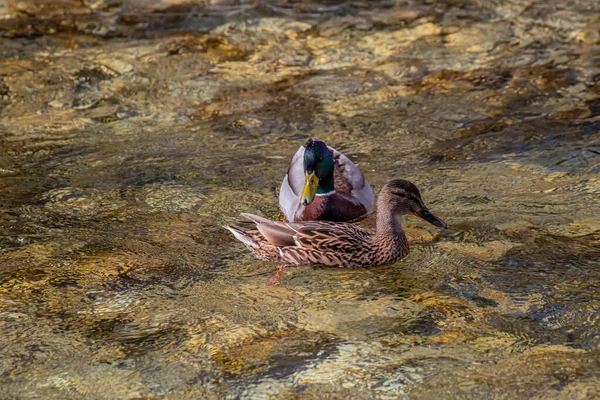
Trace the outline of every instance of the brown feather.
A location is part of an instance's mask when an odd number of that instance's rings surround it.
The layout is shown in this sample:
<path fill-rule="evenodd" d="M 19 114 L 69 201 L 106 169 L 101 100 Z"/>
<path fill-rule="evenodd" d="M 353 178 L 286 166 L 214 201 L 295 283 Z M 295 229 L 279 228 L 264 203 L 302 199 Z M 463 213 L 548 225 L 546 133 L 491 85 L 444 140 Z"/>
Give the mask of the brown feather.
<path fill-rule="evenodd" d="M 336 191 L 337 192 L 329 196 L 316 196 L 312 203 L 308 206 L 300 208 L 298 213 L 296 214 L 295 221 L 312 221 L 321 220 L 339 222 L 349 221 L 347 219 L 357 220 L 362 218 L 367 215 L 367 210 L 363 205 L 350 197 Z"/>
<path fill-rule="evenodd" d="M 295 245 L 294 236 L 296 232 L 292 230 L 288 227 L 282 224 L 270 223 L 260 223 L 256 225 L 258 230 L 270 244 L 277 246 L 291 246 Z"/>
<path fill-rule="evenodd" d="M 424 207 L 418 189 L 410 182 L 399 180 L 390 181 L 381 191 L 377 205 L 377 219 L 376 234 L 372 234 L 351 223 L 339 223 L 327 221 L 311 221 L 290 223 L 271 221 L 265 218 L 249 214 L 243 215 L 256 224 L 256 229 L 243 229 L 235 227 L 226 227 L 258 257 L 266 260 L 281 261 L 293 265 L 312 264 L 334 265 L 346 267 L 365 267 L 392 263 L 406 256 L 409 251 L 409 245 L 398 216 L 412 214 L 415 207 Z"/>
<path fill-rule="evenodd" d="M 346 171 L 346 165 L 342 162 L 340 157 L 341 153 L 336 153 L 334 156 L 334 188 L 336 192 L 340 193 L 344 193 L 350 196 L 353 188 L 352 183 L 345 177 Z"/>

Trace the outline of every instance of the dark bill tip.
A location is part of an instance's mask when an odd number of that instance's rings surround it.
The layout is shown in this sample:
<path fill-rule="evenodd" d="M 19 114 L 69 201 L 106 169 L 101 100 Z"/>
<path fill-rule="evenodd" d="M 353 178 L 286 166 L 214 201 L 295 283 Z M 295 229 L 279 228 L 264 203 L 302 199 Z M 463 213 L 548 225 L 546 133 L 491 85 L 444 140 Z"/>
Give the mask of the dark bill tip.
<path fill-rule="evenodd" d="M 447 224 L 432 213 L 428 210 L 427 209 L 423 209 L 420 211 L 414 214 L 435 226 L 442 228 L 446 228 Z"/>

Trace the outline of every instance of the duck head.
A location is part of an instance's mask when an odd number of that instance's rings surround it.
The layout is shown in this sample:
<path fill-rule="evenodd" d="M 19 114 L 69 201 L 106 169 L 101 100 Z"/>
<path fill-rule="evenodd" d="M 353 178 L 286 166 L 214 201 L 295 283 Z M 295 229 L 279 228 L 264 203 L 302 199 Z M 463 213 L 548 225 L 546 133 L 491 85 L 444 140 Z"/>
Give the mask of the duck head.
<path fill-rule="evenodd" d="M 316 194 L 326 194 L 334 192 L 334 162 L 333 153 L 324 142 L 310 138 L 305 145 L 304 159 L 303 162 L 305 177 L 305 181 L 300 200 L 302 205 L 306 206 L 311 204 Z"/>
<path fill-rule="evenodd" d="M 443 228 L 447 227 L 446 223 L 429 211 L 422 199 L 419 189 L 411 182 L 404 180 L 392 180 L 383 187 L 379 196 L 378 203 L 378 212 L 381 203 L 382 208 L 390 209 L 395 215 L 404 215 L 413 214 L 438 227 Z"/>

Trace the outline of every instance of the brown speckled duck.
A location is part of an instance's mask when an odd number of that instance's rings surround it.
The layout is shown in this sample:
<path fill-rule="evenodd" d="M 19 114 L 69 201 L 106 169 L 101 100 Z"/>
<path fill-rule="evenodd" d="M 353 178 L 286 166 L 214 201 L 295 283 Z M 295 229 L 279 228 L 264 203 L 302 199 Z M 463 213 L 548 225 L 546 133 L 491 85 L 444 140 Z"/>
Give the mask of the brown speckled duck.
<path fill-rule="evenodd" d="M 392 180 L 382 188 L 377 203 L 377 220 L 376 231 L 374 235 L 350 223 L 338 223 L 326 221 L 286 222 L 277 222 L 250 214 L 241 214 L 257 227 L 253 229 L 230 226 L 225 226 L 258 257 L 265 260 L 280 261 L 286 264 L 297 265 L 315 264 L 345 267 L 365 267 L 390 264 L 406 256 L 409 251 L 409 245 L 400 220 L 401 215 L 414 214 L 436 226 L 445 228 L 446 224 L 427 209 L 416 186 L 411 182 L 404 180 Z"/>
<path fill-rule="evenodd" d="M 375 200 L 373 191 L 356 165 L 346 156 L 333 148 L 327 146 L 324 142 L 311 138 L 302 146 L 298 149 L 291 162 L 287 174 L 284 178 L 280 191 L 279 199 L 280 207 L 286 218 L 289 222 L 323 220 L 341 222 L 357 220 L 363 218 L 373 211 L 375 207 Z"/>

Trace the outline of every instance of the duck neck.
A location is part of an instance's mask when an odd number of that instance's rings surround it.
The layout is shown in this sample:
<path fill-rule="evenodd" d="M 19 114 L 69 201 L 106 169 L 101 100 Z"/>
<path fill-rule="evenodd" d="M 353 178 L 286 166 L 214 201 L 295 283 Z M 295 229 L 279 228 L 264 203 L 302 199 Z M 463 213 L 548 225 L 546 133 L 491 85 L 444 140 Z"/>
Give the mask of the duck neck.
<path fill-rule="evenodd" d="M 390 239 L 401 238 L 405 238 L 405 234 L 403 230 L 402 224 L 399 216 L 390 210 L 383 209 L 379 207 L 378 208 L 376 226 L 376 235 L 377 240 L 382 240 L 389 241 Z M 382 210 L 381 212 L 378 210 Z"/>

